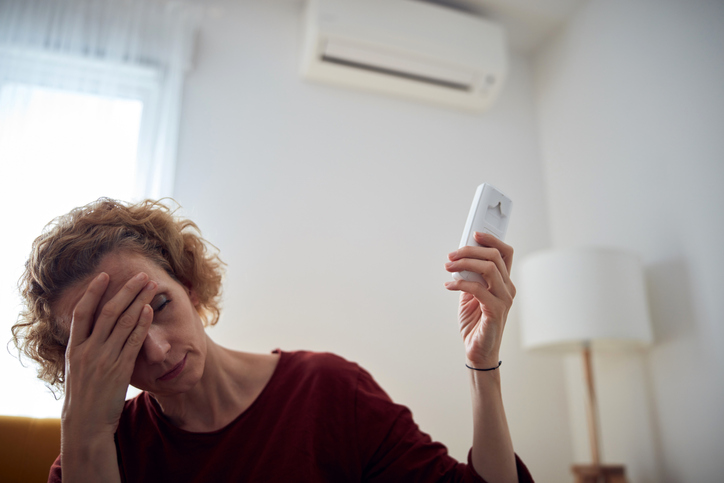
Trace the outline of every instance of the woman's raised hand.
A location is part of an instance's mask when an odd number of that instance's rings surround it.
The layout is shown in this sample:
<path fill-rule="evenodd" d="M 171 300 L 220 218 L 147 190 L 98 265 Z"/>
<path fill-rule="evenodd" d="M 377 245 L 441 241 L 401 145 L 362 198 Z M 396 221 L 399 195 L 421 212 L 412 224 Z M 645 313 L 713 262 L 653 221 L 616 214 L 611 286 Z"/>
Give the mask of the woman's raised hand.
<path fill-rule="evenodd" d="M 101 273 L 90 282 L 85 292 L 73 309 L 69 343 L 66 350 L 65 383 L 65 399 L 62 418 L 65 444 L 68 437 L 75 439 L 114 434 L 117 428 L 136 359 L 145 339 L 153 319 L 153 311 L 150 305 L 158 286 L 143 272 L 128 280 L 118 292 L 99 309 L 99 304 L 109 285 L 109 274 Z"/>
<path fill-rule="evenodd" d="M 469 271 L 480 274 L 487 283 L 487 287 L 479 283 L 460 280 L 445 283 L 447 290 L 460 291 L 459 320 L 460 329 L 465 345 L 466 355 L 470 365 L 477 368 L 490 368 L 498 365 L 502 336 L 507 318 L 516 290 L 510 278 L 513 255 L 513 248 L 491 235 L 475 232 L 475 239 L 482 247 L 467 246 L 459 249 L 449 255 L 449 262 L 444 265 L 448 272 Z"/>

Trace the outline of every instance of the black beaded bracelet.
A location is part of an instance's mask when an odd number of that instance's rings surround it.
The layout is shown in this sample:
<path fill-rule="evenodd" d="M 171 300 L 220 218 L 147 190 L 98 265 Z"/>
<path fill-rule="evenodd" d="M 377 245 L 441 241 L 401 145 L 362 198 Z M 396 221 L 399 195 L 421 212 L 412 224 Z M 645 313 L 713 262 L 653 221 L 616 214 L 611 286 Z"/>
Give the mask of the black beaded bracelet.
<path fill-rule="evenodd" d="M 500 361 L 499 361 L 498 365 L 494 367 L 485 369 L 476 368 L 469 366 L 466 362 L 465 366 L 470 369 L 477 371 L 490 371 L 498 369 L 502 364 L 502 360 Z"/>

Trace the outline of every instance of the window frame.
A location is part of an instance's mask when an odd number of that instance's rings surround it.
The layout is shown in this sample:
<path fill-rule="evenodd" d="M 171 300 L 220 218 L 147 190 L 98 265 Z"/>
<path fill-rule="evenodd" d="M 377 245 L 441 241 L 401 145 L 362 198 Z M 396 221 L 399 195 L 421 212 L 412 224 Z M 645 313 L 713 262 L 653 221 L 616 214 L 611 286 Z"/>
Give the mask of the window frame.
<path fill-rule="evenodd" d="M 161 92 L 166 77 L 163 69 L 153 65 L 130 64 L 66 54 L 52 53 L 33 49 L 0 47 L 0 89 L 5 84 L 14 83 L 102 96 L 136 100 L 143 103 L 136 156 L 136 177 L 133 197 L 139 199 L 172 196 L 175 173 L 175 156 L 164 156 L 158 154 L 159 120 L 164 116 Z M 174 130 L 172 139 L 166 139 L 166 144 L 175 147 L 177 141 Z M 172 125 L 177 126 L 178 120 Z"/>

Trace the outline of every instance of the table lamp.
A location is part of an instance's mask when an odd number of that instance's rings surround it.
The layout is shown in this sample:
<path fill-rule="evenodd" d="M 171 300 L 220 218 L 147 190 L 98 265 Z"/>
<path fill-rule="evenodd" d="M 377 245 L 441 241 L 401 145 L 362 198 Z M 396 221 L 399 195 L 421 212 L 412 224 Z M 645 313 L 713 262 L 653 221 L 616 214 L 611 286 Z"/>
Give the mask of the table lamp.
<path fill-rule="evenodd" d="M 592 459 L 592 465 L 575 465 L 571 468 L 578 482 L 597 482 L 601 479 L 610 482 L 625 482 L 624 466 L 602 465 L 600 460 L 597 410 L 591 361 L 591 350 L 604 350 L 610 348 L 643 347 L 651 344 L 653 339 L 641 261 L 636 254 L 621 250 L 598 248 L 578 248 L 574 249 L 542 251 L 529 256 L 521 262 L 518 293 L 521 313 L 522 342 L 525 349 L 545 349 L 563 351 L 582 351 L 587 395 L 587 416 Z"/>

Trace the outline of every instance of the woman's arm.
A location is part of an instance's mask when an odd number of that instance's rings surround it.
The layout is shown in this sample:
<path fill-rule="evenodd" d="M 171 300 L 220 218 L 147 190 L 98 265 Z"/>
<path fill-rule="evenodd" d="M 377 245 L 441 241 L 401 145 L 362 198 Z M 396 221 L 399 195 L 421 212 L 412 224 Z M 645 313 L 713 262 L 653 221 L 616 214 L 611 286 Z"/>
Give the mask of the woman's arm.
<path fill-rule="evenodd" d="M 73 310 L 70 338 L 66 352 L 65 395 L 61 421 L 61 454 L 62 478 L 65 483 L 80 482 L 121 482 L 114 439 L 124 405 L 125 396 L 137 357 L 153 319 L 153 311 L 149 305 L 156 291 L 156 283 L 148 281 L 148 275 L 141 273 L 130 280 L 102 307 L 96 319 L 97 308 L 110 283 L 108 275 L 101 272 L 90 284 Z"/>
<path fill-rule="evenodd" d="M 474 468 L 478 474 L 490 483 L 501 482 L 518 482 L 515 457 L 511 437 L 509 432 L 501 395 L 500 374 L 498 370 L 487 372 L 470 371 L 471 391 L 473 410 L 473 421 L 474 427 L 472 452 L 471 456 Z"/>
<path fill-rule="evenodd" d="M 461 280 L 445 283 L 447 290 L 460 291 L 459 324 L 465 347 L 468 366 L 478 369 L 489 369 L 498 366 L 500 347 L 506 321 L 515 293 L 515 288 L 509 277 L 514 249 L 491 235 L 476 233 L 474 238 L 482 247 L 464 247 L 450 254 L 446 269 L 451 272 L 470 271 L 481 274 L 488 285 Z M 503 405 L 499 369 L 484 371 L 468 369 L 473 407 L 474 434 L 471 459 L 476 472 L 489 483 L 518 482 L 515 456 Z"/>

